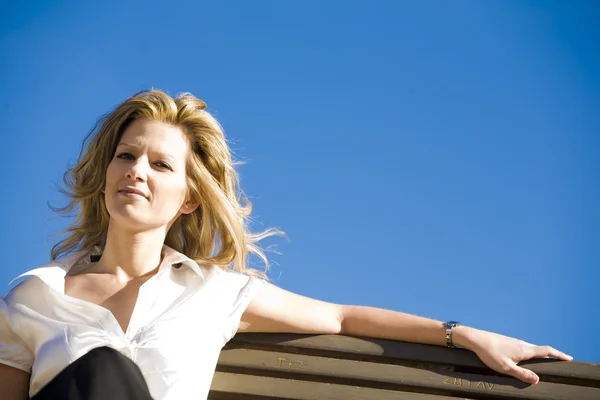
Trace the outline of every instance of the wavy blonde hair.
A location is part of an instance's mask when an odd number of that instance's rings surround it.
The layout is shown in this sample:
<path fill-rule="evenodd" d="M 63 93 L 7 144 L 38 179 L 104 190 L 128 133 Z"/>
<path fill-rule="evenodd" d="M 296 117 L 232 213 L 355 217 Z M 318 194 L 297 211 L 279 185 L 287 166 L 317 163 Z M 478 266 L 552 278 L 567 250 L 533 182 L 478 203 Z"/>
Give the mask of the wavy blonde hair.
<path fill-rule="evenodd" d="M 78 162 L 64 174 L 62 192 L 70 200 L 66 207 L 53 209 L 63 215 L 76 215 L 75 221 L 66 230 L 67 236 L 52 248 L 52 259 L 80 250 L 102 247 L 107 234 L 109 217 L 102 192 L 105 185 L 106 171 L 124 131 L 136 120 L 156 121 L 170 124 L 181 129 L 189 140 L 191 150 L 187 165 L 187 183 L 190 196 L 200 205 L 193 213 L 181 215 L 172 225 L 165 239 L 165 244 L 184 254 L 201 265 L 216 265 L 222 268 L 230 268 L 243 273 L 257 273 L 258 271 L 247 266 L 249 252 L 263 259 L 265 271 L 269 264 L 267 258 L 257 242 L 265 237 L 284 233 L 275 229 L 269 229 L 261 233 L 250 233 L 248 225 L 252 205 L 239 188 L 239 178 L 221 126 L 207 110 L 205 102 L 188 93 L 184 93 L 174 98 L 160 90 L 150 90 L 137 93 L 119 105 L 111 112 L 99 120 L 85 140 Z"/>

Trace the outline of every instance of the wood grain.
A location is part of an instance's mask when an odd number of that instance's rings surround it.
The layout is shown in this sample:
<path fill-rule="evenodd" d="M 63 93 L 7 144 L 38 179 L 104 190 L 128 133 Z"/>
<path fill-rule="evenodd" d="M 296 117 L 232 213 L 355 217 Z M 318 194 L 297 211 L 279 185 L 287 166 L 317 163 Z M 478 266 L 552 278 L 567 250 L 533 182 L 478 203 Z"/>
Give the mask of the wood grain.
<path fill-rule="evenodd" d="M 559 400 L 600 400 L 600 366 L 595 364 L 544 359 L 521 363 L 540 375 L 541 381 L 536 385 L 527 385 L 518 380 L 495 372 L 486 367 L 473 353 L 465 350 L 394 341 L 333 335 L 247 334 L 238 335 L 222 350 L 209 398 L 215 400 L 257 400 L 276 399 L 307 400 L 311 399 L 444 400 L 462 398 L 471 400 L 500 399 Z"/>
<path fill-rule="evenodd" d="M 208 399 L 213 400 L 246 399 L 251 396 L 257 399 L 271 398 L 295 400 L 308 400 L 312 399 L 327 400 L 354 400 L 365 399 L 388 400 L 459 400 L 453 397 L 370 388 L 318 382 L 313 382 L 290 379 L 217 372 L 213 381 L 213 391 Z"/>
<path fill-rule="evenodd" d="M 366 387 L 439 394 L 480 398 L 517 399 L 558 400 L 564 399 L 579 400 L 600 399 L 600 389 L 596 388 L 575 386 L 566 384 L 541 382 L 536 385 L 527 385 L 513 378 L 440 370 L 435 370 L 406 366 L 296 354 L 292 355 L 273 351 L 242 349 L 231 349 L 223 352 L 219 362 L 218 370 L 264 376 L 285 377 L 301 380 L 310 380 Z"/>
<path fill-rule="evenodd" d="M 274 350 L 284 352 L 348 359 L 403 365 L 420 364 L 431 364 L 438 367 L 447 366 L 450 370 L 485 374 L 500 375 L 488 369 L 472 352 L 461 349 L 449 349 L 444 347 L 393 341 L 335 335 L 248 334 L 237 335 L 227 348 L 240 348 Z M 549 359 L 528 360 L 519 364 L 534 371 L 547 381 L 569 383 L 583 386 L 600 387 L 600 365 L 596 364 L 577 362 L 568 362 Z"/>

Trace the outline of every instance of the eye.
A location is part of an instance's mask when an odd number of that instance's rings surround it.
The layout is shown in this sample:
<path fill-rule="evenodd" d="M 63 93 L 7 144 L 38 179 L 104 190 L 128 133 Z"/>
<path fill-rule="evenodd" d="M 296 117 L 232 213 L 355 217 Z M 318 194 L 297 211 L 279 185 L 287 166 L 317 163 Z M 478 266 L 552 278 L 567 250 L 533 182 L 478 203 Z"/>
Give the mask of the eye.
<path fill-rule="evenodd" d="M 118 158 L 126 160 L 135 160 L 135 156 L 130 153 L 124 152 L 119 154 L 118 153 L 117 158 Z"/>
<path fill-rule="evenodd" d="M 170 166 L 170 165 L 164 162 L 160 161 L 159 161 L 155 163 L 159 168 L 163 169 L 167 169 L 172 171 L 173 170 Z"/>

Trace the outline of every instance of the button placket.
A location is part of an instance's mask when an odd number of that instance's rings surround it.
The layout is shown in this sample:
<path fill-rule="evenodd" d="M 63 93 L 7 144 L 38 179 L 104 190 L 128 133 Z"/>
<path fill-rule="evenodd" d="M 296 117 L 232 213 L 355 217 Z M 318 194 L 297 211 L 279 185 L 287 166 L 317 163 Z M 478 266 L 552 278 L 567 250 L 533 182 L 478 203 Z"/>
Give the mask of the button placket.
<path fill-rule="evenodd" d="M 159 295 L 156 291 L 157 285 L 160 285 L 160 281 L 165 272 L 164 268 L 140 286 L 137 300 L 130 319 L 126 334 L 127 339 L 131 341 L 141 332 L 143 331 L 145 327 L 154 317 L 149 306 L 148 296 Z"/>
<path fill-rule="evenodd" d="M 130 343 L 131 358 L 134 360 L 137 352 L 139 340 L 138 342 L 138 335 L 134 336 Z"/>
<path fill-rule="evenodd" d="M 140 286 L 137 299 L 129 322 L 126 334 L 127 339 L 131 342 L 140 329 L 140 323 L 144 324 L 143 321 L 147 320 L 147 301 L 145 301 L 148 292 L 152 287 L 155 276 Z"/>

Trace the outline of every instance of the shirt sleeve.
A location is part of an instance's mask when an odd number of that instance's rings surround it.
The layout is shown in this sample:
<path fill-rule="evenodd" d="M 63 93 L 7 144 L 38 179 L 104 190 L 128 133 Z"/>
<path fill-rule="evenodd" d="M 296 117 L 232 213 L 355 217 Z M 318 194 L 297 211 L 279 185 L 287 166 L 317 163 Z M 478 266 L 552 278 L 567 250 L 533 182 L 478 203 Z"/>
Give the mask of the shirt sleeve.
<path fill-rule="evenodd" d="M 11 326 L 11 320 L 8 306 L 2 297 L 0 297 L 0 363 L 17 368 L 26 372 L 30 372 L 33 364 L 33 356 L 28 347 L 18 334 L 14 332 L 13 328 Z"/>
<path fill-rule="evenodd" d="M 254 296 L 265 284 L 264 280 L 255 276 L 250 276 L 235 272 L 222 270 L 217 268 L 216 274 L 218 278 L 220 292 L 220 296 L 223 301 L 221 305 L 225 308 L 222 310 L 224 318 L 223 323 L 223 346 L 236 334 L 243 314 Z"/>

